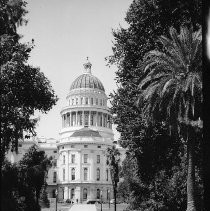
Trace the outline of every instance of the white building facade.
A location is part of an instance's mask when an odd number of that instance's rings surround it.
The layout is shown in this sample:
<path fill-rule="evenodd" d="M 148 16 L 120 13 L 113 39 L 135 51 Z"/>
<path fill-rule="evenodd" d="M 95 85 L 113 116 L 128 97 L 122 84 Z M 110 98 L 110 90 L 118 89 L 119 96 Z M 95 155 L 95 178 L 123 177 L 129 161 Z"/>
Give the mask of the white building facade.
<path fill-rule="evenodd" d="M 112 130 L 111 116 L 107 104 L 107 98 L 104 87 L 99 79 L 92 75 L 91 70 L 91 63 L 87 62 L 84 66 L 84 70 L 83 74 L 76 78 L 72 84 L 66 98 L 66 106 L 61 109 L 61 120 L 62 128 L 60 132 L 60 140 L 32 137 L 29 139 L 19 141 L 18 153 L 8 151 L 7 158 L 13 163 L 19 161 L 32 145 L 36 145 L 41 150 L 45 151 L 46 155 L 53 158 L 53 165 L 48 172 L 47 185 L 48 198 L 55 198 L 55 192 L 58 191 L 58 201 L 65 201 L 68 199 L 75 202 L 81 203 L 89 199 L 101 199 L 101 194 L 103 202 L 108 202 L 109 199 L 113 198 L 113 194 L 112 185 L 109 167 L 106 164 L 106 152 L 107 148 L 112 146 L 114 141 L 114 134 Z M 121 162 L 124 158 L 124 151 L 121 147 L 117 146 L 122 155 Z"/>
<path fill-rule="evenodd" d="M 99 79 L 92 75 L 91 70 L 91 63 L 87 62 L 84 66 L 84 72 L 72 84 L 66 99 L 68 104 L 61 110 L 62 124 L 62 128 L 60 132 L 60 140 L 57 146 L 58 150 L 58 159 L 57 161 L 58 175 L 57 187 L 59 200 L 64 200 L 69 199 L 80 202 L 80 203 L 89 199 L 100 199 L 102 193 L 102 201 L 108 201 L 112 196 L 112 186 L 109 169 L 106 163 L 106 148 L 112 146 L 114 139 L 114 135 L 112 130 L 111 117 L 107 104 L 107 97 L 103 85 Z"/>

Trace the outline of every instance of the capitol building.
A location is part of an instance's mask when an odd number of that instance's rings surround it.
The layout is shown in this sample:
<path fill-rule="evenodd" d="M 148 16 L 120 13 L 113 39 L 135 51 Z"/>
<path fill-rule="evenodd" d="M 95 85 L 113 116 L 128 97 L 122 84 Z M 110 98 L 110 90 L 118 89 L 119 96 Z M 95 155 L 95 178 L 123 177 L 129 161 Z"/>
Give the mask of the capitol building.
<path fill-rule="evenodd" d="M 81 202 L 85 201 L 88 199 L 99 199 L 102 190 L 103 199 L 107 201 L 109 192 L 112 188 L 110 174 L 108 166 L 106 164 L 106 158 L 105 154 L 107 147 L 112 146 L 114 138 L 109 110 L 107 106 L 107 98 L 104 87 L 100 80 L 91 74 L 91 63 L 87 62 L 84 66 L 84 70 L 83 74 L 76 78 L 71 85 L 66 98 L 66 106 L 61 110 L 62 124 L 62 128 L 60 132 L 60 141 L 57 146 L 58 152 L 58 156 L 57 165 L 59 166 L 58 171 L 58 198 L 71 199 L 75 199 Z"/>
<path fill-rule="evenodd" d="M 65 201 L 69 199 L 72 201 L 82 203 L 90 199 L 101 199 L 106 203 L 113 195 L 112 185 L 109 168 L 106 163 L 106 151 L 108 147 L 112 147 L 114 140 L 114 134 L 112 128 L 111 115 L 107 106 L 107 98 L 104 87 L 100 80 L 91 73 L 91 64 L 88 60 L 84 65 L 83 73 L 75 79 L 71 85 L 66 98 L 66 105 L 62 108 L 60 113 L 61 117 L 61 123 L 62 127 L 60 133 L 60 140 L 33 137 L 29 140 L 23 140 L 19 142 L 18 155 L 11 152 L 8 153 L 8 158 L 13 162 L 20 160 L 23 155 L 33 144 L 37 145 L 40 150 L 44 150 L 46 154 L 54 159 L 53 166 L 48 170 L 47 185 L 48 198 L 55 198 L 56 190 L 58 194 L 58 201 Z M 123 155 L 123 149 L 119 148 L 120 151 Z"/>

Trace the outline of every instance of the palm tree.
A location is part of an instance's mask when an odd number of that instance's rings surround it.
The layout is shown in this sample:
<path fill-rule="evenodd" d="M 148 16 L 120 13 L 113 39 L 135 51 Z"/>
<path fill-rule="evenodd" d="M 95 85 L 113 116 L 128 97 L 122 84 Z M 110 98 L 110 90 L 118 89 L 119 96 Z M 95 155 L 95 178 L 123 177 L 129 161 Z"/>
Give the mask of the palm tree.
<path fill-rule="evenodd" d="M 187 128 L 185 140 L 187 144 L 188 172 L 187 179 L 187 211 L 196 211 L 195 198 L 195 168 L 193 159 L 195 139 L 195 129 L 202 128 L 202 103 L 203 99 L 202 92 L 202 39 L 201 30 L 195 32 L 191 29 L 183 28 L 180 29 L 180 35 L 174 28 L 170 28 L 170 32 L 171 40 L 161 35 L 160 40 L 163 46 L 163 50 L 162 52 L 154 50 L 147 53 L 140 67 L 144 70 L 145 76 L 139 85 L 141 92 L 141 94 L 137 100 L 142 102 L 143 111 L 147 118 L 150 122 L 161 121 L 168 125 L 171 131 L 180 131 L 183 125 Z"/>

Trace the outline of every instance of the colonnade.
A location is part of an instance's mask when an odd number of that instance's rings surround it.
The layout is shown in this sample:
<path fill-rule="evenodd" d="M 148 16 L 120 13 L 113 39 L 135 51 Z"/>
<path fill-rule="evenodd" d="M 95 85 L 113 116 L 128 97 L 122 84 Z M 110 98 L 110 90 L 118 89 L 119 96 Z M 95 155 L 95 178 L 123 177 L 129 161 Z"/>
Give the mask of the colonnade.
<path fill-rule="evenodd" d="M 111 129 L 112 128 L 111 119 L 111 115 L 105 113 L 94 111 L 70 111 L 72 112 L 68 112 L 62 115 L 62 128 L 76 126 L 91 126 L 106 127 Z"/>

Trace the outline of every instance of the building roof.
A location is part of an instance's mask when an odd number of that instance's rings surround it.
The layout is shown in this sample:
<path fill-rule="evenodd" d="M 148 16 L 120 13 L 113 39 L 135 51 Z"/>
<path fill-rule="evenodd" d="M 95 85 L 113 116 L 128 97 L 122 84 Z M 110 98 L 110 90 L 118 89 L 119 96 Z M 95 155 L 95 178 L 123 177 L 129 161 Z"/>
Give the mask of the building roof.
<path fill-rule="evenodd" d="M 70 90 L 70 91 L 74 89 L 85 88 L 89 88 L 98 89 L 104 91 L 105 91 L 104 87 L 101 81 L 96 77 L 91 74 L 83 74 L 81 75 L 75 79 L 71 85 Z"/>
<path fill-rule="evenodd" d="M 98 131 L 91 130 L 90 128 L 86 127 L 83 128 L 74 132 L 71 136 L 72 137 L 101 137 L 101 136 Z"/>

